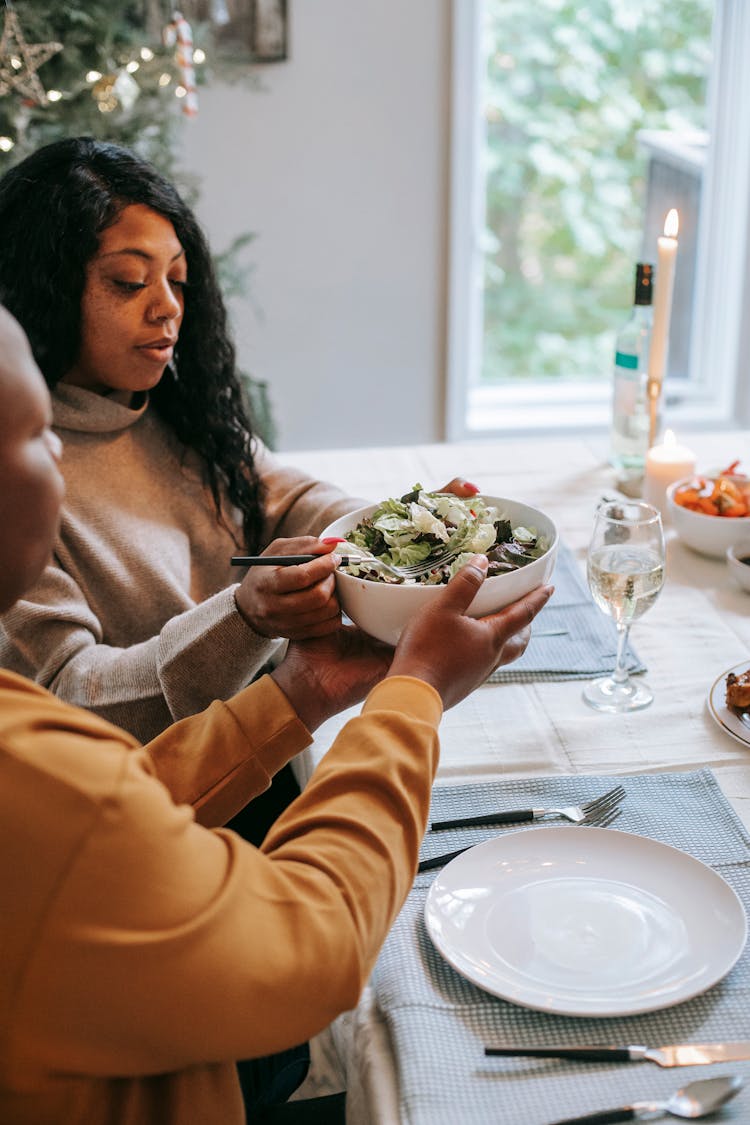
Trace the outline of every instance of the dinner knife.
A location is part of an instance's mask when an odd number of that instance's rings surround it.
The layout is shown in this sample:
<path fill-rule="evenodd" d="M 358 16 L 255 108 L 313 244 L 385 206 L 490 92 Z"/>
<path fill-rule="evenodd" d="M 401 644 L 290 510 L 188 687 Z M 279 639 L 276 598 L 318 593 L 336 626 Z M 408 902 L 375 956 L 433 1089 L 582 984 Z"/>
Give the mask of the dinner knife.
<path fill-rule="evenodd" d="M 466 845 L 463 847 L 452 851 L 448 853 L 442 853 L 436 856 L 420 861 L 418 865 L 418 873 L 438 868 L 444 866 L 463 852 L 468 850 L 473 845 Z"/>
<path fill-rule="evenodd" d="M 649 1061 L 663 1067 L 702 1065 L 720 1062 L 750 1059 L 750 1040 L 708 1044 L 692 1043 L 667 1045 L 655 1048 L 638 1045 L 615 1047 L 597 1047 L 593 1046 L 571 1047 L 553 1046 L 540 1048 L 506 1047 L 484 1047 L 485 1056 L 524 1057 L 572 1059 L 587 1061 Z"/>

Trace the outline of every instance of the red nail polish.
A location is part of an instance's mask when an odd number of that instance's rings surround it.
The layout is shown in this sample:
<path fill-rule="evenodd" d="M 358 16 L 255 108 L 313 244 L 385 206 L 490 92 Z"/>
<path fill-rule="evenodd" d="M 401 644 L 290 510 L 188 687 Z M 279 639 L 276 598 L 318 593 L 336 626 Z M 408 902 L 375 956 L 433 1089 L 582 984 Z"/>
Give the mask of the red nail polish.
<path fill-rule="evenodd" d="M 339 537 L 326 537 L 320 540 L 325 544 L 333 544 L 346 542 L 345 538 Z"/>

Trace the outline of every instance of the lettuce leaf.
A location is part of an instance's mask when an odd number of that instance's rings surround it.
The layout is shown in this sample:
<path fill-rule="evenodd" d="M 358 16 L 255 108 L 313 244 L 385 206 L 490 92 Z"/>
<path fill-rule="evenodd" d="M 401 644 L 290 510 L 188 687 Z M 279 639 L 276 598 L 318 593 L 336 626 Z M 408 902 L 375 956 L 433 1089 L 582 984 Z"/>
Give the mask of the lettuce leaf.
<path fill-rule="evenodd" d="M 532 528 L 512 527 L 511 522 L 495 505 L 488 504 L 479 496 L 463 499 L 448 493 L 425 491 L 419 482 L 399 499 L 389 498 L 381 502 L 370 516 L 346 534 L 346 540 L 395 566 L 407 566 L 426 561 L 449 546 L 458 550 L 457 557 L 415 580 L 423 584 L 446 583 L 466 562 L 472 554 L 483 553 L 490 559 L 489 576 L 526 565 L 545 552 L 549 543 Z M 352 572 L 375 581 L 395 581 L 363 563 L 349 568 Z"/>

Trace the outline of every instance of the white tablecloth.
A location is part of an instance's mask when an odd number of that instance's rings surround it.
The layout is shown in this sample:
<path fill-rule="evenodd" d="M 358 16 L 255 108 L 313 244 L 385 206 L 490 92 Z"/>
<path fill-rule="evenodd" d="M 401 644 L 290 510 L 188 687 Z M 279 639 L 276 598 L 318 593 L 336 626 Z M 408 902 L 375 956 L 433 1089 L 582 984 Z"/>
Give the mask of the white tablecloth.
<path fill-rule="evenodd" d="M 627 715 L 597 714 L 582 702 L 580 681 L 486 685 L 445 715 L 441 728 L 442 751 L 438 782 L 475 779 L 502 774 L 516 777 L 582 773 L 639 773 L 709 766 L 745 824 L 750 825 L 750 750 L 718 728 L 706 707 L 707 693 L 716 679 L 729 668 L 750 658 L 750 595 L 737 588 L 724 561 L 705 558 L 685 547 L 668 527 L 666 584 L 653 609 L 634 625 L 632 637 L 656 700 L 647 710 Z M 373 501 L 405 492 L 417 481 L 432 489 L 459 475 L 475 482 L 483 492 L 524 501 L 549 513 L 583 566 L 596 503 L 614 484 L 614 472 L 606 463 L 602 440 L 534 439 L 512 441 L 284 454 L 285 461 Z M 370 1121 L 390 1125 L 398 1121 L 396 1076 L 388 1038 L 367 991 L 338 1046 L 345 1056 L 348 1090 L 348 1120 L 360 1125 Z M 691 435 L 700 470 L 720 466 L 739 458 L 750 467 L 750 435 L 743 432 Z M 310 771 L 348 715 L 343 714 L 320 729 L 305 765 Z"/>

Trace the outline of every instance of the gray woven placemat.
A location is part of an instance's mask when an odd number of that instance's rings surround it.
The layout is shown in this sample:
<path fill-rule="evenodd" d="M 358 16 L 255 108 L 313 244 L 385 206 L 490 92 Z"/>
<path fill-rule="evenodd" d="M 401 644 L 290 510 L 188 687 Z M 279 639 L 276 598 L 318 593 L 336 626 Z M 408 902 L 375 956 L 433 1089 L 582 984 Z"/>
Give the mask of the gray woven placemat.
<path fill-rule="evenodd" d="M 515 1125 L 545 1125 L 558 1119 L 636 1100 L 663 1098 L 689 1080 L 725 1072 L 744 1075 L 749 1088 L 724 1110 L 723 1121 L 750 1122 L 750 1062 L 663 1070 L 650 1063 L 596 1063 L 483 1057 L 484 1044 L 645 1044 L 651 1046 L 684 1041 L 703 1042 L 750 1039 L 750 956 L 747 949 L 729 975 L 703 995 L 670 1008 L 644 1015 L 602 1019 L 556 1016 L 525 1009 L 484 993 L 455 972 L 433 947 L 423 921 L 425 899 L 435 872 L 420 875 L 381 953 L 372 979 L 377 1001 L 386 1018 L 397 1062 L 402 1123 L 409 1125 L 482 1125 L 493 1122 Z M 621 782 L 628 792 L 616 827 L 680 847 L 717 870 L 738 893 L 747 913 L 750 908 L 750 838 L 707 769 L 694 772 L 627 777 L 577 776 L 437 788 L 433 798 L 433 816 L 443 817 L 498 807 L 540 806 L 584 800 Z M 426 835 L 422 857 L 515 829 L 456 830 Z M 570 824 L 569 831 L 588 831 Z"/>
<path fill-rule="evenodd" d="M 525 653 L 509 667 L 499 669 L 488 678 L 490 683 L 519 682 L 547 679 L 557 680 L 588 679 L 610 672 L 616 666 L 617 632 L 613 621 L 596 606 L 581 576 L 573 552 L 561 543 L 552 580 L 555 592 L 532 626 L 532 638 Z M 646 669 L 629 643 L 628 650 L 628 664 L 631 674 L 641 673 Z M 565 630 L 563 634 L 552 636 L 540 635 L 547 630 Z"/>

